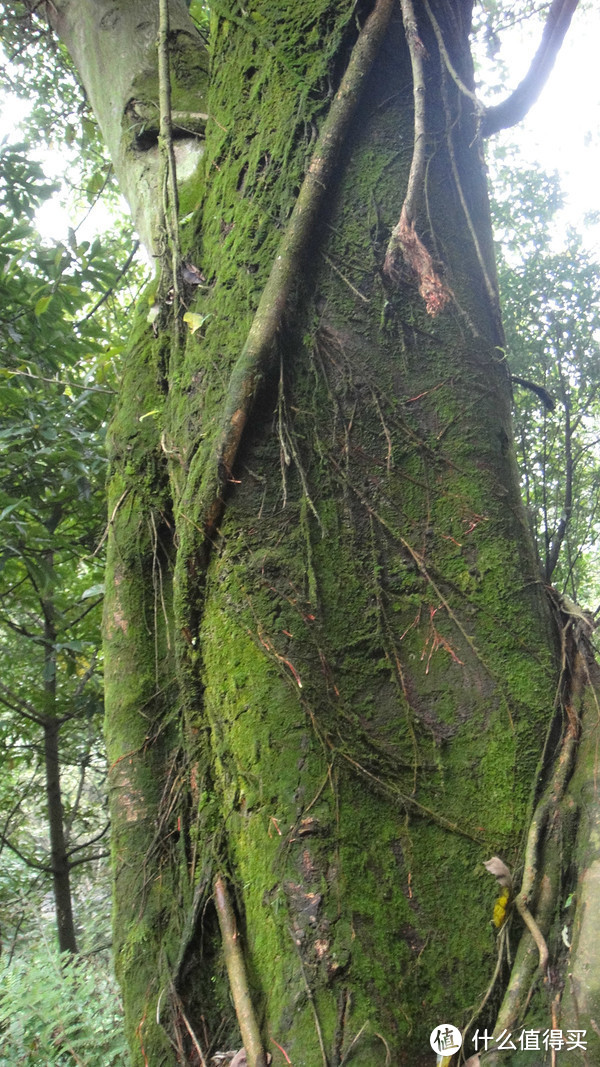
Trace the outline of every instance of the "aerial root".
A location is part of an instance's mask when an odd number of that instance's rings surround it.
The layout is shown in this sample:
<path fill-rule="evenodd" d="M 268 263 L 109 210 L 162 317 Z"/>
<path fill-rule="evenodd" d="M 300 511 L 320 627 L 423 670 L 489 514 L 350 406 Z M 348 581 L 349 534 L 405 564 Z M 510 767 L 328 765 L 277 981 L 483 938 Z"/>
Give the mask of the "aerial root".
<path fill-rule="evenodd" d="M 425 302 L 427 313 L 433 317 L 440 313 L 452 297 L 452 292 L 437 272 L 431 255 L 417 234 L 414 223 L 410 221 L 404 204 L 398 225 L 393 230 L 385 257 L 383 269 L 385 274 L 393 279 L 399 275 L 398 264 L 400 255 L 419 280 L 419 292 Z"/>

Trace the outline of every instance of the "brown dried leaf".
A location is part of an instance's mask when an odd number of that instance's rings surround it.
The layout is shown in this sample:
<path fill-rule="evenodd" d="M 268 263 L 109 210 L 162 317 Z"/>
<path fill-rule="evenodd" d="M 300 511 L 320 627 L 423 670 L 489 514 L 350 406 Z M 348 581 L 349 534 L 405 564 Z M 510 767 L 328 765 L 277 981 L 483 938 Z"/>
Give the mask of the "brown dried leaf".
<path fill-rule="evenodd" d="M 484 862 L 484 866 L 489 873 L 497 879 L 499 885 L 511 889 L 512 887 L 512 877 L 509 867 L 499 857 L 495 856 L 489 860 Z"/>
<path fill-rule="evenodd" d="M 185 282 L 191 285 L 199 286 L 205 283 L 206 279 L 201 270 L 192 263 L 187 261 L 183 264 L 182 271 L 182 276 Z"/>
<path fill-rule="evenodd" d="M 472 1056 L 465 1062 L 464 1067 L 480 1067 L 480 1056 L 476 1053 Z"/>
<path fill-rule="evenodd" d="M 238 1051 L 233 1059 L 230 1064 L 230 1067 L 247 1067 L 247 1060 L 245 1048 L 243 1048 Z"/>

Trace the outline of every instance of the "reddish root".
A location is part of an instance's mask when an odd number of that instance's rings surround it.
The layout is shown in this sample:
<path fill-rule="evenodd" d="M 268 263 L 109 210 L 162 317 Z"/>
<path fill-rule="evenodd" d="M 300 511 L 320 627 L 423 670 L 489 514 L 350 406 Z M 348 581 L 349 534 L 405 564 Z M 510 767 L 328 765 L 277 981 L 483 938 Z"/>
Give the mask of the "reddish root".
<path fill-rule="evenodd" d="M 407 266 L 418 276 L 419 292 L 425 302 L 427 313 L 434 317 L 442 311 L 452 296 L 452 292 L 440 277 L 435 268 L 432 257 L 417 234 L 413 222 L 409 221 L 404 207 L 399 222 L 392 234 L 384 262 L 384 273 L 394 281 L 398 276 L 398 262 L 401 254 Z"/>

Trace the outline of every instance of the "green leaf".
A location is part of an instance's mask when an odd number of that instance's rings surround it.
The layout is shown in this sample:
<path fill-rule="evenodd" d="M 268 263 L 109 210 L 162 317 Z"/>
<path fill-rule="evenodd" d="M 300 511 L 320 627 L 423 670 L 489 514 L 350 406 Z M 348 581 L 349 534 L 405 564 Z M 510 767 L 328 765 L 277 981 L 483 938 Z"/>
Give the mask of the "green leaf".
<path fill-rule="evenodd" d="M 41 317 L 47 310 L 51 302 L 52 298 L 52 294 L 39 298 L 35 305 L 34 309 L 34 313 L 37 318 Z"/>
<path fill-rule="evenodd" d="M 97 583 L 84 591 L 81 595 L 81 600 L 83 600 L 101 595 L 103 595 L 105 590 L 104 583 Z"/>
<path fill-rule="evenodd" d="M 2 521 L 18 507 L 19 507 L 22 502 L 21 500 L 16 500 L 9 505 L 4 508 L 0 514 L 0 521 Z"/>
<path fill-rule="evenodd" d="M 105 182 L 105 175 L 101 172 L 97 170 L 87 184 L 86 189 L 86 194 L 89 202 L 93 202 L 101 191 Z"/>

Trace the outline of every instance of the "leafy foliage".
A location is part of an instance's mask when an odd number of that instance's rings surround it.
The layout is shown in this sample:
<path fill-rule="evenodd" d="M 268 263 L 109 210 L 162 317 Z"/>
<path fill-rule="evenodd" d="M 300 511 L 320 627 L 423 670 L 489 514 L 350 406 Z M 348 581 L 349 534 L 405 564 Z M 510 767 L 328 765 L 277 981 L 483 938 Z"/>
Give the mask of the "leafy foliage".
<path fill-rule="evenodd" d="M 83 862 L 105 847 L 95 843 L 105 821 L 102 787 L 105 771 L 101 739 L 102 687 L 99 626 L 102 595 L 102 561 L 96 553 L 105 524 L 103 435 L 116 384 L 115 373 L 122 331 L 121 306 L 115 296 L 133 244 L 130 231 L 91 242 L 79 240 L 72 230 L 67 241 L 48 246 L 40 241 L 31 222 L 40 203 L 54 191 L 39 165 L 27 159 L 23 145 L 0 146 L 0 349 L 0 397 L 4 414 L 0 428 L 0 623 L 0 739 L 4 754 L 0 796 L 0 847 L 12 851 L 0 884 L 0 909 L 5 935 L 25 934 L 23 895 L 44 893 L 49 872 L 45 790 L 43 782 L 42 727 L 52 717 L 59 721 L 65 832 L 73 864 L 79 874 Z"/>
<path fill-rule="evenodd" d="M 0 62 L 0 90 L 5 98 L 25 101 L 27 113 L 21 124 L 31 165 L 30 180 L 35 182 L 32 160 L 37 150 L 42 157 L 55 156 L 60 146 L 60 180 L 52 189 L 55 199 L 63 205 L 68 202 L 84 209 L 86 215 L 101 198 L 105 211 L 119 212 L 119 195 L 113 171 L 94 115 L 66 50 L 51 31 L 45 15 L 45 6 L 30 0 L 13 4 L 0 3 L 0 55 L 7 62 Z M 12 195 L 8 160 L 4 157 L 0 165 L 5 178 L 6 197 L 14 217 L 20 217 Z"/>
<path fill-rule="evenodd" d="M 92 958 L 71 957 L 62 959 L 47 948 L 28 960 L 15 960 L 0 973 L 0 1067 L 40 1067 L 56 1067 L 82 1063 L 89 1067 L 110 1067 L 127 1063 L 128 1056 L 124 1040 L 120 1005 L 115 982 L 103 965 Z"/>
<path fill-rule="evenodd" d="M 576 599 L 587 601 L 598 597 L 598 535 L 600 531 L 600 343 L 600 267 L 583 245 L 581 236 L 570 228 L 558 238 L 556 220 L 563 202 L 558 177 L 520 168 L 515 154 L 509 150 L 505 157 L 497 153 L 495 168 L 495 222 L 498 245 L 498 260 L 509 365 L 513 374 L 545 390 L 555 405 L 553 410 L 530 388 L 515 383 L 515 429 L 527 511 L 538 548 L 542 572 L 546 579 Z M 514 196 L 515 183 L 521 192 L 517 203 Z"/>
<path fill-rule="evenodd" d="M 34 102 L 29 132 L 32 141 L 47 140 L 57 133 L 62 139 L 65 127 L 87 108 L 82 88 L 74 76 L 72 66 L 66 51 L 55 38 L 43 16 L 43 5 L 26 1 L 0 5 L 1 43 L 10 63 L 1 65 L 0 85 L 4 91 Z"/>
<path fill-rule="evenodd" d="M 51 31 L 42 5 L 31 0 L 14 4 L 0 3 L 0 44 L 8 61 L 0 65 L 0 88 L 5 93 L 24 100 L 31 105 L 26 122 L 26 138 L 30 150 L 38 146 L 53 150 L 58 142 L 64 155 L 72 149 L 72 162 L 77 159 L 76 178 L 88 182 L 99 168 L 107 170 L 107 158 L 97 124 L 67 52 Z M 68 185 L 70 177 L 66 169 L 61 181 Z"/>

